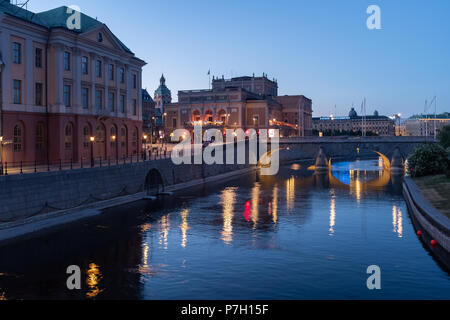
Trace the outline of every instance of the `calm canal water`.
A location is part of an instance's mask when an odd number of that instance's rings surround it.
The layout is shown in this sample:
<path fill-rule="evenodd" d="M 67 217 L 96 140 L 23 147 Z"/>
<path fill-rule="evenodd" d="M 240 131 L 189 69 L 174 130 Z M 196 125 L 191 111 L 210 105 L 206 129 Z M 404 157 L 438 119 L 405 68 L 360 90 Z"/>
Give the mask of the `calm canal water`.
<path fill-rule="evenodd" d="M 450 274 L 417 237 L 401 191 L 401 178 L 392 178 L 383 169 L 382 159 L 335 163 L 331 174 L 316 175 L 300 163 L 283 167 L 277 177 L 258 177 L 253 174 L 216 186 L 211 186 L 161 200 L 157 203 L 141 202 L 111 210 L 105 215 L 69 226 L 55 232 L 0 248 L 0 299 L 64 299 L 68 298 L 109 299 L 450 299 Z M 70 265 L 79 265 L 82 270 L 82 291 L 69 291 L 66 287 L 66 268 Z M 368 265 L 379 265 L 382 273 L 382 290 L 370 291 L 366 286 Z"/>

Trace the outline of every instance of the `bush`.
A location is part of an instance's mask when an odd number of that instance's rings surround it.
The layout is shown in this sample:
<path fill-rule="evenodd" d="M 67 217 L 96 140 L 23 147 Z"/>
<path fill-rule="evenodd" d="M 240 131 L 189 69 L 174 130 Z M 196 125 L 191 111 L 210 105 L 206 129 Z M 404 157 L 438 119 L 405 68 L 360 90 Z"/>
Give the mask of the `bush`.
<path fill-rule="evenodd" d="M 439 134 L 440 145 L 441 144 L 445 149 L 446 147 L 448 152 L 449 149 L 448 148 L 450 148 L 450 126 L 447 126 L 443 127 Z"/>
<path fill-rule="evenodd" d="M 408 171 L 412 177 L 419 177 L 423 176 L 447 173 L 447 171 L 449 168 L 448 152 L 441 145 L 437 144 L 424 144 L 416 148 L 412 154 L 408 158 Z"/>

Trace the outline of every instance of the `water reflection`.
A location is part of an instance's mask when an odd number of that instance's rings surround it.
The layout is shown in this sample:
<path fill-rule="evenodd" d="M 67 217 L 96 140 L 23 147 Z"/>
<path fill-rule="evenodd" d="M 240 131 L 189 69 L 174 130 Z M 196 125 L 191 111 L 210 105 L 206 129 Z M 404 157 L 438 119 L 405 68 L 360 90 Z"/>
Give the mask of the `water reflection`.
<path fill-rule="evenodd" d="M 294 208 L 295 192 L 295 179 L 292 175 L 286 182 L 286 202 L 287 210 L 290 211 Z"/>
<path fill-rule="evenodd" d="M 115 216 L 106 215 L 93 222 L 84 222 L 79 228 L 71 228 L 72 237 L 80 241 L 67 241 L 67 233 L 58 233 L 27 244 L 0 249 L 0 271 L 19 277 L 0 277 L 0 298 L 16 299 L 29 298 L 77 298 L 114 299 L 118 298 L 153 299 L 296 299 L 370 298 L 374 296 L 360 282 L 361 265 L 375 262 L 383 265 L 388 283 L 383 291 L 383 298 L 418 298 L 443 297 L 450 289 L 447 277 L 420 244 L 411 225 L 401 193 L 401 189 L 392 184 L 401 184 L 401 179 L 386 181 L 386 175 L 379 160 L 333 164 L 333 169 L 320 175 L 306 170 L 307 165 L 282 167 L 277 177 L 262 177 L 256 181 L 254 174 L 227 182 L 227 186 L 217 186 L 193 190 L 156 202 L 147 202 L 118 208 Z M 71 264 L 81 265 L 87 277 L 81 292 L 67 292 L 60 284 L 65 284 L 66 274 L 59 272 Z M 97 225 L 109 226 L 98 231 Z"/>
<path fill-rule="evenodd" d="M 89 291 L 85 295 L 89 298 L 94 298 L 100 294 L 103 290 L 100 290 L 99 285 L 99 283 L 102 277 L 102 275 L 100 271 L 99 266 L 94 263 L 91 263 L 87 272 L 87 276 L 86 283 L 89 289 Z"/>
<path fill-rule="evenodd" d="M 257 227 L 259 216 L 259 211 L 260 191 L 261 187 L 260 183 L 255 183 L 251 193 L 251 219 L 253 223 L 253 229 L 256 229 Z"/>
<path fill-rule="evenodd" d="M 278 186 L 276 183 L 273 188 L 272 199 L 271 205 L 271 209 L 272 221 L 276 224 L 278 220 Z"/>
<path fill-rule="evenodd" d="M 398 234 L 398 237 L 403 237 L 403 220 L 401 208 L 397 207 L 398 206 L 394 204 L 392 211 L 393 221 L 392 220 L 393 226 L 393 232 Z"/>
<path fill-rule="evenodd" d="M 329 235 L 332 236 L 334 235 L 334 231 L 336 215 L 336 199 L 335 192 L 332 188 L 331 193 L 330 215 L 329 231 Z"/>
<path fill-rule="evenodd" d="M 164 250 L 168 250 L 168 238 L 170 227 L 170 214 L 168 214 L 160 218 L 159 222 L 160 232 L 160 236 L 159 243 L 160 245 Z"/>
<path fill-rule="evenodd" d="M 187 231 L 189 228 L 187 218 L 189 213 L 189 209 L 186 208 L 182 210 L 181 215 L 182 222 L 180 226 L 181 231 L 182 235 L 181 247 L 185 248 L 186 247 L 187 239 Z"/>
<path fill-rule="evenodd" d="M 236 187 L 231 187 L 227 188 L 223 191 L 221 196 L 222 200 L 221 202 L 223 207 L 223 222 L 222 239 L 225 244 L 230 244 L 233 239 L 233 223 L 234 209 L 236 198 Z"/>

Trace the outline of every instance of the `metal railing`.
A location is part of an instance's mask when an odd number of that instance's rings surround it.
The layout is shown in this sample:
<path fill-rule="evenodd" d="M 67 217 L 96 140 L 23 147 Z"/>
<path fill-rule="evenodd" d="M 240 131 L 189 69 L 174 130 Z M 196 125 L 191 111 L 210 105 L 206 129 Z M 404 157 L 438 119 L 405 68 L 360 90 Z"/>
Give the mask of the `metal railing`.
<path fill-rule="evenodd" d="M 154 149 L 128 156 L 109 158 L 104 158 L 100 157 L 96 158 L 83 158 L 77 161 L 70 160 L 42 161 L 28 161 L 6 162 L 0 163 L 0 175 L 9 175 L 26 174 L 42 172 L 64 171 L 88 168 L 108 167 L 142 162 L 153 161 L 163 159 L 167 159 L 171 157 L 171 151 L 164 149 Z"/>

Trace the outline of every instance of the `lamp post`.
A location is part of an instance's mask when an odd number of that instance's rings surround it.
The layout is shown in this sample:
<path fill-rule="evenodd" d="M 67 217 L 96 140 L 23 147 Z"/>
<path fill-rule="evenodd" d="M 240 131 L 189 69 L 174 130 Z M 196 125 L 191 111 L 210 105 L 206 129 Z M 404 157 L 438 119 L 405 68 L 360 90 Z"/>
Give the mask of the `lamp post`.
<path fill-rule="evenodd" d="M 3 173 L 3 136 L 0 136 L 0 175 L 3 175 L 4 171 Z"/>
<path fill-rule="evenodd" d="M 95 163 L 94 162 L 94 153 L 93 146 L 95 141 L 95 137 L 93 136 L 90 137 L 91 151 L 91 167 L 94 167 Z"/>
<path fill-rule="evenodd" d="M 144 147 L 144 161 L 148 160 L 147 159 L 147 140 L 148 136 L 145 134 L 143 135 Z"/>
<path fill-rule="evenodd" d="M 151 146 L 153 149 L 153 142 L 155 134 L 156 126 L 156 119 L 154 115 L 152 118 L 152 125 L 151 140 Z"/>
<path fill-rule="evenodd" d="M 164 145 L 165 140 L 166 126 L 166 121 L 167 113 L 165 113 L 167 112 L 163 113 L 162 119 L 163 135 L 162 142 L 163 140 L 163 147 Z"/>

